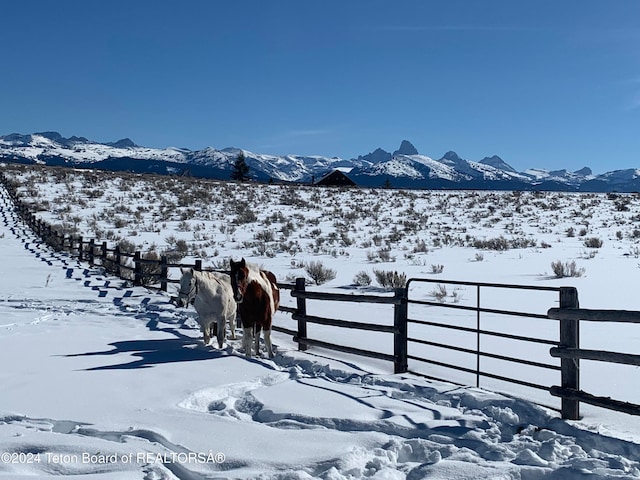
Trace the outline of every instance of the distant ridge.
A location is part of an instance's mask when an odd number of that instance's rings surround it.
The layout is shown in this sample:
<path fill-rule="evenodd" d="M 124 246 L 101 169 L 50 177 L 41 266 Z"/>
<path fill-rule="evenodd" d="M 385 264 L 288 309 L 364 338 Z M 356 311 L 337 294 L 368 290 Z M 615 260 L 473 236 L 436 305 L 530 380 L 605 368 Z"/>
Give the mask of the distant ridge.
<path fill-rule="evenodd" d="M 353 159 L 342 159 L 337 157 L 288 155 L 280 156 L 260 154 L 237 148 L 230 147 L 219 150 L 212 147 L 194 151 L 184 148 L 155 149 L 137 145 L 129 138 L 107 143 L 95 142 L 80 136 L 64 137 L 59 132 L 49 131 L 30 134 L 11 133 L 0 137 L 0 160 L 7 162 L 71 166 L 75 167 L 177 175 L 187 172 L 192 176 L 228 180 L 238 155 L 242 151 L 250 168 L 250 176 L 254 181 L 269 182 L 309 183 L 315 178 L 319 178 L 334 169 L 342 169 L 359 186 L 375 187 L 390 186 L 395 188 L 452 189 L 547 190 L 609 192 L 640 192 L 640 169 L 618 170 L 595 176 L 587 166 L 572 173 L 564 169 L 552 171 L 532 168 L 519 173 L 496 154 L 476 162 L 461 158 L 454 150 L 448 151 L 438 160 L 419 153 L 410 141 L 402 140 L 399 148 L 392 153 L 379 148 Z"/>

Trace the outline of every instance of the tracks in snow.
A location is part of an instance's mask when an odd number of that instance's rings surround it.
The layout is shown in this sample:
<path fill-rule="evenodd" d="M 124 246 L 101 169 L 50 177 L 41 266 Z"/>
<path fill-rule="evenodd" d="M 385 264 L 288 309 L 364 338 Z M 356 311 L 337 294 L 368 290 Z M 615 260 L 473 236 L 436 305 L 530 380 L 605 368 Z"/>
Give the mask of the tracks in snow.
<path fill-rule="evenodd" d="M 55 475 L 80 475 L 113 473 L 129 471 L 143 472 L 145 479 L 159 479 L 202 480 L 214 477 L 221 478 L 221 473 L 244 465 L 215 456 L 220 452 L 210 452 L 205 457 L 201 451 L 197 453 L 170 441 L 159 433 L 144 429 L 131 429 L 124 431 L 100 431 L 80 422 L 42 418 L 33 418 L 17 415 L 0 416 L 0 424 L 10 429 L 14 438 L 22 438 L 18 445 L 12 446 L 10 441 L 4 443 L 6 453 L 17 458 L 31 459 L 38 464 L 39 470 Z M 41 435 L 58 434 L 50 444 L 44 444 Z M 6 469 L 11 462 L 1 462 L 0 467 L 0 477 Z M 197 469 L 186 464 L 197 463 Z M 76 437 L 83 437 L 79 442 Z M 26 460 L 21 465 L 29 464 Z M 136 453 L 131 453 L 133 447 Z"/>
<path fill-rule="evenodd" d="M 510 478 L 561 478 L 564 472 L 571 478 L 581 478 L 586 470 L 598 478 L 616 477 L 629 478 L 640 476 L 640 454 L 634 444 L 589 434 L 561 421 L 532 404 L 477 390 L 455 388 L 447 392 L 444 387 L 410 377 L 371 375 L 355 369 L 348 371 L 323 365 L 320 356 L 279 353 L 274 360 L 253 360 L 270 370 L 252 380 L 202 388 L 187 395 L 178 405 L 196 415 L 214 416 L 220 422 L 242 422 L 262 431 L 270 429 L 346 433 L 369 432 L 381 441 L 378 448 L 368 449 L 358 446 L 338 458 L 304 467 L 303 474 L 328 478 L 384 476 L 385 469 L 400 472 L 412 480 L 433 474 L 445 479 L 438 467 L 442 465 L 474 465 L 464 470 L 478 476 Z M 0 235 L 11 235 L 23 244 L 25 251 L 59 273 L 63 278 L 91 292 L 91 298 L 77 299 L 8 298 L 0 300 L 0 306 L 9 309 L 34 311 L 34 323 L 51 322 L 78 312 L 141 319 L 151 331 L 160 329 L 177 334 L 180 328 L 197 328 L 191 317 L 162 302 L 153 302 L 149 293 L 108 279 L 99 269 L 88 269 L 66 254 L 54 251 L 40 242 L 18 218 L 4 191 L 0 186 Z M 3 448 L 12 453 L 55 453 L 75 455 L 85 452 L 125 455 L 133 451 L 175 455 L 194 454 L 188 449 L 151 429 L 102 430 L 74 421 L 7 415 L 0 417 L 3 435 Z M 143 472 L 146 478 L 176 478 L 190 480 L 212 477 L 228 477 L 247 464 L 228 457 L 224 463 L 186 464 L 179 462 L 147 462 L 94 466 L 78 463 L 52 464 L 36 472 L 52 475 L 94 474 L 132 470 Z M 150 341 L 120 342 L 124 352 L 148 353 Z M 215 355 L 235 354 L 237 343 L 230 342 L 228 349 Z M 20 328 L 17 324 L 9 322 L 0 329 Z M 109 355 L 113 351 L 85 353 L 92 355 Z M 210 353 L 203 349 L 199 360 Z M 128 365 L 115 365 L 108 368 L 124 368 Z M 286 479 L 288 471 L 279 476 Z M 305 478 L 300 474 L 290 478 Z"/>

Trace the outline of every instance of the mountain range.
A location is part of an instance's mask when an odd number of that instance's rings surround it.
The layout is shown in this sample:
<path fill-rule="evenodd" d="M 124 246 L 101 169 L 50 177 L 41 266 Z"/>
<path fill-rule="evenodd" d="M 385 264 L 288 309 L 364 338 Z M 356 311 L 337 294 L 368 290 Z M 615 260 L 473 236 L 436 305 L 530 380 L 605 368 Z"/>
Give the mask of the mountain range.
<path fill-rule="evenodd" d="M 162 174 L 187 174 L 198 177 L 228 179 L 241 152 L 249 168 L 249 177 L 260 182 L 311 183 L 335 169 L 343 171 L 359 186 L 375 187 L 388 186 L 397 188 L 534 190 L 609 192 L 640 192 L 640 169 L 617 170 L 595 176 L 588 167 L 575 171 L 534 169 L 518 172 L 498 156 L 487 157 L 477 162 L 461 158 L 452 150 L 438 160 L 419 153 L 409 141 L 403 140 L 399 148 L 392 153 L 379 148 L 367 154 L 348 160 L 335 157 L 290 155 L 280 156 L 260 154 L 237 148 L 191 150 L 173 147 L 162 149 L 139 146 L 127 138 L 115 142 L 101 143 L 74 136 L 66 138 L 56 132 L 42 132 L 30 134 L 12 134 L 0 136 L 0 161 L 17 163 L 50 165 Z"/>

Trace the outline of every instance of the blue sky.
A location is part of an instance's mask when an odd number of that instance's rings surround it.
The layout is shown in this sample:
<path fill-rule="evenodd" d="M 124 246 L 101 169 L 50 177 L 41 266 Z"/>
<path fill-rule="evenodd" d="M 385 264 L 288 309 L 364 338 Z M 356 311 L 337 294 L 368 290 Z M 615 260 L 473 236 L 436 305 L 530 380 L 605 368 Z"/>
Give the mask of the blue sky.
<path fill-rule="evenodd" d="M 151 0 L 23 0 L 2 3 L 0 90 L 0 134 L 53 130 L 102 142 L 128 137 L 138 144 L 151 147 L 222 148 L 235 145 L 258 153 L 338 156 L 347 159 L 381 148 L 392 152 L 404 138 L 410 140 L 421 153 L 438 159 L 449 149 L 472 161 L 496 154 L 520 171 L 532 167 L 575 170 L 588 165 L 596 173 L 625 168 L 640 168 L 640 2 L 633 0 L 602 1 L 424 0 L 332 0 L 312 1 L 290 0 L 179 1 Z"/>

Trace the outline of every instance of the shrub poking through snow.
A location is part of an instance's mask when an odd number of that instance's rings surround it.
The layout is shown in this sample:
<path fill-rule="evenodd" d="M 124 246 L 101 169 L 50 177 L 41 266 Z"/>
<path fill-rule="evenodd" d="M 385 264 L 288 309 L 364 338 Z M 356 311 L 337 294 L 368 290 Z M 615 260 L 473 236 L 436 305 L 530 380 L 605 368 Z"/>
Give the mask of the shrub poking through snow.
<path fill-rule="evenodd" d="M 355 276 L 353 280 L 353 283 L 358 286 L 367 286 L 371 285 L 372 281 L 371 277 L 368 273 L 364 271 L 359 271 Z"/>
<path fill-rule="evenodd" d="M 158 282 L 161 271 L 159 263 L 141 263 L 141 271 L 142 275 L 141 279 L 142 285 L 150 285 L 154 284 Z M 160 258 L 156 251 L 153 251 L 145 253 L 143 259 L 148 260 L 154 262 L 158 262 Z"/>
<path fill-rule="evenodd" d="M 453 303 L 459 303 L 463 299 L 462 290 L 459 288 L 454 288 L 452 292 L 447 289 L 446 285 L 441 284 L 437 284 L 435 288 L 428 294 L 436 301 L 442 303 L 447 303 L 447 299 L 448 300 Z"/>
<path fill-rule="evenodd" d="M 396 271 L 389 271 L 377 270 L 373 270 L 377 283 L 384 288 L 404 288 L 407 282 L 406 273 L 399 273 Z"/>
<path fill-rule="evenodd" d="M 599 238 L 595 237 L 591 237 L 584 240 L 584 245 L 588 248 L 598 248 L 602 247 L 604 241 Z"/>
<path fill-rule="evenodd" d="M 572 277 L 581 277 L 585 272 L 585 268 L 578 268 L 575 261 L 565 262 L 559 261 L 552 262 L 551 265 L 552 270 L 557 278 Z"/>
<path fill-rule="evenodd" d="M 480 240 L 482 239 L 473 239 L 473 246 L 478 249 L 501 251 L 505 251 L 511 248 L 518 249 L 533 247 L 536 247 L 537 242 L 532 239 L 524 237 L 517 237 L 510 239 L 506 239 L 503 235 L 495 238 Z"/>
<path fill-rule="evenodd" d="M 130 241 L 125 239 L 126 240 L 121 240 L 118 244 L 121 253 L 125 253 L 132 254 L 134 253 L 137 247 L 134 243 Z"/>
<path fill-rule="evenodd" d="M 446 298 L 448 294 L 448 292 L 446 286 L 441 284 L 437 284 L 436 288 L 429 295 L 439 302 L 443 302 Z"/>
<path fill-rule="evenodd" d="M 501 236 L 500 237 L 484 240 L 476 239 L 473 244 L 474 247 L 480 249 L 503 251 L 509 249 L 509 243 L 505 237 Z"/>
<path fill-rule="evenodd" d="M 316 285 L 320 285 L 336 278 L 336 271 L 332 269 L 328 268 L 323 265 L 321 261 L 312 261 L 305 264 L 305 271 L 310 278 Z"/>
<path fill-rule="evenodd" d="M 431 273 L 435 274 L 439 274 L 443 272 L 444 268 L 444 265 L 440 264 L 432 264 L 430 268 L 431 269 Z"/>

